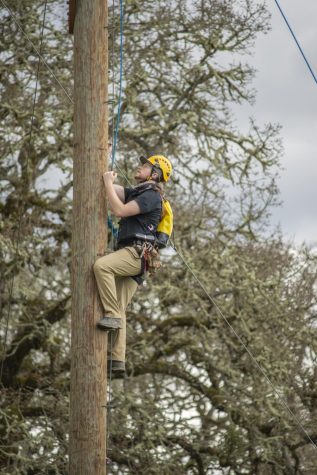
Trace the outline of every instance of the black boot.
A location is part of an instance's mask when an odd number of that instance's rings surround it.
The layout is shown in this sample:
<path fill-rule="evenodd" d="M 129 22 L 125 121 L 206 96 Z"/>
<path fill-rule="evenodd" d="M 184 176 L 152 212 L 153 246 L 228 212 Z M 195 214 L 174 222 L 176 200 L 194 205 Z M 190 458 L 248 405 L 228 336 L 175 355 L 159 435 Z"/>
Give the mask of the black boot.
<path fill-rule="evenodd" d="M 107 364 L 108 362 L 108 367 L 109 371 L 111 367 L 112 372 L 125 372 L 125 362 L 123 361 L 116 360 L 112 360 L 108 359 Z"/>
<path fill-rule="evenodd" d="M 115 377 L 116 379 L 119 378 L 124 378 L 125 374 L 125 362 L 117 360 L 112 360 L 108 359 L 107 364 L 107 371 L 109 376 L 111 371 L 111 375 Z"/>
<path fill-rule="evenodd" d="M 122 328 L 122 318 L 118 317 L 108 316 L 104 316 L 102 319 L 97 322 L 97 326 L 102 330 L 108 331 L 109 330 L 116 330 Z"/>

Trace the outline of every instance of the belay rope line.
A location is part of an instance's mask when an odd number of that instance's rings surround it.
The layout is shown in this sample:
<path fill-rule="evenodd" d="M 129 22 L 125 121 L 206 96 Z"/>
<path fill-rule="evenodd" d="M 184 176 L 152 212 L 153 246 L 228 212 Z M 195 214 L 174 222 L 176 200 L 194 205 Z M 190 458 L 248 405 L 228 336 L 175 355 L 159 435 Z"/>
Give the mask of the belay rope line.
<path fill-rule="evenodd" d="M 112 356 L 113 348 L 113 333 L 111 330 L 109 334 L 107 331 L 107 346 L 110 342 L 110 359 L 107 358 L 108 386 L 108 400 L 106 405 L 107 411 L 106 443 L 107 448 L 106 449 L 107 453 L 112 451 L 110 444 L 110 427 L 111 421 L 112 399 L 112 370 L 113 360 Z M 112 25 L 111 29 L 112 35 L 111 61 L 112 69 L 112 95 L 110 103 L 112 104 L 112 147 L 115 140 L 115 99 L 114 101 L 115 93 L 115 53 L 114 55 L 115 47 L 115 2 L 116 1 L 112 0 Z M 108 219 L 108 228 L 110 224 L 111 236 L 111 247 L 114 251 L 115 235 L 115 231 L 112 220 L 109 216 Z M 111 458 L 107 456 L 106 459 L 106 464 L 112 464 Z M 108 150 L 107 152 L 108 156 L 109 156 Z M 112 153 L 113 155 L 113 148 Z"/>
<path fill-rule="evenodd" d="M 183 256 L 177 249 L 174 242 L 171 240 L 172 247 L 187 268 L 193 276 L 207 297 L 213 304 L 218 312 L 224 320 L 248 354 L 259 370 L 272 388 L 280 403 L 288 412 L 295 422 L 298 427 L 312 446 L 317 450 L 317 446 L 305 429 L 298 418 L 279 394 L 273 383 L 267 375 L 265 371 L 257 361 L 253 354 L 249 349 L 224 315 L 214 299 L 209 295 L 207 290 L 191 267 Z M 41 53 L 35 46 L 23 29 L 20 23 L 9 7 L 5 4 L 4 0 L 0 0 L 5 9 L 10 13 L 11 17 L 23 35 L 29 42 L 39 58 L 41 60 L 64 93 L 70 102 L 73 103 L 73 100 L 67 91 L 60 82 L 48 64 L 43 57 Z M 122 0 L 120 0 L 120 48 L 123 46 L 123 30 L 122 25 L 123 9 Z M 296 42 L 299 47 L 304 58 L 316 82 L 317 82 L 316 78 L 309 64 L 292 31 L 291 31 Z M 130 184 L 129 180 L 122 169 L 116 164 L 116 167 L 124 178 Z M 286 18 L 281 9 L 277 1 L 275 1 L 286 22 Z M 120 90 L 122 92 L 122 70 L 120 70 L 121 83 Z M 3 362 L 2 360 L 1 371 L 1 378 L 2 380 Z M 121 108 L 121 95 L 119 95 L 120 106 L 119 111 Z M 116 127 L 115 141 L 117 139 L 117 126 Z M 115 162 L 115 154 L 113 154 L 113 165 Z M 5 344 L 6 346 L 7 331 L 6 329 Z M 120 54 L 122 58 L 122 49 L 120 49 Z M 291 29 L 287 21 L 287 26 Z M 9 322 L 7 318 L 7 327 Z M 118 116 L 117 118 L 117 124 L 118 126 Z"/>
<path fill-rule="evenodd" d="M 115 164 L 116 156 L 116 150 L 118 137 L 118 133 L 121 113 L 122 90 L 123 74 L 123 0 L 120 0 L 120 65 L 119 92 L 117 112 L 116 124 L 113 142 L 111 169 L 113 169 Z M 114 17 L 114 9 L 113 11 L 113 19 Z M 114 34 L 113 36 L 113 44 L 114 42 Z"/>
<path fill-rule="evenodd" d="M 37 97 L 38 85 L 40 66 L 41 61 L 42 57 L 41 55 L 44 33 L 46 16 L 47 6 L 47 0 L 45 0 L 44 4 L 43 17 L 40 36 L 40 44 L 39 51 L 36 49 L 38 53 L 38 59 L 36 73 L 36 78 L 32 104 L 31 120 L 29 134 L 29 138 L 28 145 L 30 146 L 32 141 L 32 137 L 35 114 L 36 101 Z M 1 361 L 0 379 L 0 383 L 2 383 L 4 361 L 6 353 L 7 347 L 8 329 L 11 316 L 12 301 L 14 286 L 15 277 L 14 272 L 11 281 L 9 285 L 8 308 L 7 317 L 5 323 L 4 347 L 3 349 Z M 21 235 L 21 230 L 23 214 L 23 210 L 21 206 L 19 213 L 17 235 L 14 252 L 17 259 L 18 259 Z M 27 152 L 26 157 L 26 171 L 28 171 L 29 155 Z M 6 6 L 2 0 L 1 0 L 3 4 L 7 9 L 13 18 L 15 18 L 11 11 Z M 23 34 L 23 30 L 21 26 L 20 30 Z"/>
<path fill-rule="evenodd" d="M 230 323 L 216 302 L 211 296 L 208 292 L 206 288 L 197 276 L 197 275 L 182 255 L 177 249 L 173 241 L 172 247 L 187 268 L 193 276 L 209 300 L 214 306 L 219 314 L 233 333 L 239 342 L 248 354 L 256 367 L 264 377 L 271 387 L 275 395 L 278 399 L 281 404 L 288 412 L 294 420 L 297 425 L 301 430 L 305 436 L 308 440 L 314 447 L 317 451 L 317 446 L 316 444 L 309 435 L 299 419 L 280 395 L 278 391 L 264 369 L 258 362 L 256 358 Z"/>
<path fill-rule="evenodd" d="M 288 21 L 286 16 L 283 11 L 278 1 L 276 0 L 275 1 L 275 2 L 287 26 L 299 50 L 316 84 L 317 84 L 317 79 L 315 74 L 298 40 L 293 30 Z"/>
<path fill-rule="evenodd" d="M 7 11 L 10 15 L 12 19 L 22 34 L 27 40 L 32 47 L 35 52 L 40 60 L 41 60 L 57 84 L 64 93 L 65 95 L 68 99 L 70 103 L 74 104 L 73 100 L 68 92 L 56 76 L 51 68 L 45 59 L 42 55 L 40 50 L 36 47 L 25 31 L 23 29 L 21 24 L 14 13 L 13 12 L 7 5 L 4 1 L 5 0 L 0 0 L 3 6 Z M 45 5 L 47 2 L 47 0 L 45 0 Z"/>
<path fill-rule="evenodd" d="M 106 404 L 107 415 L 106 438 L 106 453 L 113 451 L 110 445 L 110 432 L 109 427 L 111 423 L 112 395 L 112 364 L 113 364 L 112 360 L 113 338 L 113 331 L 107 332 L 107 337 L 110 336 L 110 358 L 107 362 L 107 368 L 109 377 L 108 380 L 108 400 Z M 106 461 L 107 464 L 111 464 L 112 462 L 111 458 L 107 456 Z M 109 344 L 109 338 L 108 341 Z"/>
<path fill-rule="evenodd" d="M 112 100 L 110 101 L 112 105 L 112 145 L 111 170 L 113 170 L 115 164 L 119 125 L 121 112 L 122 90 L 123 68 L 123 0 L 120 0 L 120 41 L 119 82 L 119 95 L 118 99 L 116 123 L 115 122 L 115 110 L 114 106 L 115 88 L 115 57 L 114 53 L 115 45 L 115 1 L 113 0 L 112 3 L 112 54 L 111 53 L 112 60 Z M 110 441 L 110 429 L 112 409 L 113 405 L 112 400 L 112 381 L 113 357 L 114 331 L 107 332 L 108 344 L 110 339 L 110 359 L 107 358 L 108 386 L 108 400 L 106 405 L 107 411 L 107 419 L 106 436 L 107 452 L 111 452 Z M 115 230 L 112 218 L 108 216 L 108 225 L 111 231 L 111 245 L 112 251 L 114 251 L 115 245 Z M 111 464 L 112 462 L 110 457 L 106 457 L 106 463 Z"/>

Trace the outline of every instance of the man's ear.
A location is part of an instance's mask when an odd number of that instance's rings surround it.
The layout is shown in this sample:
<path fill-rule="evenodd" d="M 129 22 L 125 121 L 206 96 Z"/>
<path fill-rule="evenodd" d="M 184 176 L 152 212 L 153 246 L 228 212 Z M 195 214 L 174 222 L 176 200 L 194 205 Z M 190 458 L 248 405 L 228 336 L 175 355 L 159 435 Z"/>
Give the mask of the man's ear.
<path fill-rule="evenodd" d="M 159 174 L 157 173 L 159 172 L 153 171 L 150 178 L 155 180 L 156 182 L 159 178 Z"/>

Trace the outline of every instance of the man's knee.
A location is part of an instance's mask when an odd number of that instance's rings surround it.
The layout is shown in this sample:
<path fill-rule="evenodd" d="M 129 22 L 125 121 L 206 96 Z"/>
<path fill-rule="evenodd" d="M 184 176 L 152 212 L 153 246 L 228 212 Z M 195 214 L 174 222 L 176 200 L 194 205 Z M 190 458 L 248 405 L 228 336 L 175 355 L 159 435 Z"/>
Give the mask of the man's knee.
<path fill-rule="evenodd" d="M 107 260 L 105 259 L 105 255 L 104 257 L 101 257 L 96 260 L 93 266 L 93 268 L 95 275 L 97 275 L 103 272 L 109 272 L 110 270 L 107 264 Z"/>

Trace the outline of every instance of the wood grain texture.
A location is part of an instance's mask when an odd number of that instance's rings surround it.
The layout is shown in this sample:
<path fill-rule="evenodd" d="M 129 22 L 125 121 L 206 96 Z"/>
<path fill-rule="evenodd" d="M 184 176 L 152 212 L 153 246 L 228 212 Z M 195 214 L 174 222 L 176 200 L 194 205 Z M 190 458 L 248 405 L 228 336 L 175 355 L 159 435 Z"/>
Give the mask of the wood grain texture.
<path fill-rule="evenodd" d="M 103 254 L 106 248 L 106 213 L 105 196 L 102 175 L 107 167 L 108 120 L 107 103 L 107 60 L 108 47 L 107 40 L 107 3 L 103 0 L 76 0 L 76 21 L 74 27 L 74 180 L 72 258 L 72 329 L 71 360 L 70 436 L 70 475 L 104 475 L 106 471 L 106 410 L 104 406 L 106 402 L 106 333 L 97 330 L 96 321 L 101 317 L 102 313 L 92 268 L 98 254 Z"/>

